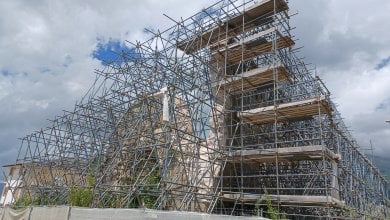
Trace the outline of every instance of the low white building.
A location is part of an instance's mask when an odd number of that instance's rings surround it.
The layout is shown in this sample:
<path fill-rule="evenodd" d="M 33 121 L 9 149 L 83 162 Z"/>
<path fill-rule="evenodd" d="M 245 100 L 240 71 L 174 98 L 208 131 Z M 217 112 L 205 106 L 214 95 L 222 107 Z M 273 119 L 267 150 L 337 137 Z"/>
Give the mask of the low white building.
<path fill-rule="evenodd" d="M 21 183 L 20 176 L 22 165 L 20 164 L 14 164 L 10 165 L 7 165 L 3 167 L 8 168 L 8 174 L 6 182 L 4 182 L 4 186 L 2 191 L 0 200 L 0 204 L 4 206 L 12 203 L 16 201 L 19 197 L 21 193 L 18 187 Z"/>

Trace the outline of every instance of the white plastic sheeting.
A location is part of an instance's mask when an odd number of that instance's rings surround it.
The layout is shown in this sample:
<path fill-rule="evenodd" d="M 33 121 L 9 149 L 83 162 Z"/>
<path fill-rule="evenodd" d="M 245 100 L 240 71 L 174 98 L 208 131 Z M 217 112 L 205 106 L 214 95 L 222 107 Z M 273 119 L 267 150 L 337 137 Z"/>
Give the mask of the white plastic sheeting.
<path fill-rule="evenodd" d="M 72 208 L 71 211 L 69 220 L 90 220 L 94 219 L 101 220 L 123 220 L 127 219 L 138 220 L 152 219 L 167 220 L 177 219 L 196 220 L 249 220 L 253 219 L 260 220 L 266 218 L 256 217 L 241 217 L 233 216 L 217 215 L 213 215 L 201 213 L 188 212 L 168 211 L 147 210 L 139 209 L 98 209 L 76 208 Z"/>
<path fill-rule="evenodd" d="M 31 213 L 32 208 L 28 207 L 29 208 L 16 209 L 12 209 L 9 207 L 5 207 L 7 208 L 3 208 L 2 213 L 1 220 L 28 220 Z"/>
<path fill-rule="evenodd" d="M 100 209 L 78 208 L 72 208 L 71 210 L 70 219 L 68 220 L 90 220 L 94 219 L 99 220 L 113 219 L 117 220 L 134 219 L 152 219 L 150 218 L 142 218 L 144 215 L 144 211 L 135 209 L 134 210 L 128 209 Z"/>
<path fill-rule="evenodd" d="M 68 219 L 70 207 L 33 207 L 30 217 L 30 220 L 41 220 L 45 219 L 56 220 L 66 220 Z"/>
<path fill-rule="evenodd" d="M 127 219 L 136 220 L 148 220 L 152 219 L 167 220 L 177 219 L 200 220 L 250 220 L 254 219 L 259 220 L 267 218 L 255 217 L 243 217 L 219 215 L 213 215 L 201 213 L 188 212 L 168 211 L 149 210 L 139 209 L 103 209 L 83 208 L 63 206 L 58 207 L 31 207 L 15 210 L 8 207 L 4 208 L 0 208 L 0 220 L 78 220 L 129 220 Z"/>

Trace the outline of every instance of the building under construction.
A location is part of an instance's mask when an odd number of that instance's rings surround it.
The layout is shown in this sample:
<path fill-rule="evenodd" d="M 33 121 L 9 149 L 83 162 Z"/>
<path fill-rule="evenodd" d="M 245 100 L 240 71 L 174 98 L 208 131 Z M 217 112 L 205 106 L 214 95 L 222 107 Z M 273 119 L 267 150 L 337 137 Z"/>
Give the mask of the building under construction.
<path fill-rule="evenodd" d="M 102 70 L 96 70 L 96 80 L 81 102 L 77 103 L 72 111 L 66 111 L 52 120 L 48 126 L 23 138 L 16 164 L 22 168 L 12 189 L 14 194 L 20 194 L 31 199 L 40 198 L 38 203 L 42 205 L 71 204 L 73 193 L 79 189 L 87 190 L 91 199 L 87 205 L 91 207 L 105 207 L 128 208 L 145 207 L 154 209 L 191 211 L 233 215 L 256 215 L 285 217 L 289 219 L 335 219 L 372 217 L 381 219 L 386 217 L 387 207 L 386 182 L 375 166 L 364 155 L 344 124 L 324 84 L 296 54 L 294 48 L 295 40 L 291 32 L 288 2 L 281 0 L 222 0 L 189 18 L 173 22 L 173 27 L 163 31 L 149 31 L 152 37 L 144 42 L 127 42 L 130 49 L 122 52 Z"/>

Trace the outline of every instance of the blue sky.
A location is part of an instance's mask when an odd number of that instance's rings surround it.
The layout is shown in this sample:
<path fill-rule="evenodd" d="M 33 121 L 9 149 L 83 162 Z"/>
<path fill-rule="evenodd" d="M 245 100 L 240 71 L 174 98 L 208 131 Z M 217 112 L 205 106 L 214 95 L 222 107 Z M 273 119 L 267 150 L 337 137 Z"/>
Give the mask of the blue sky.
<path fill-rule="evenodd" d="M 132 58 L 136 59 L 140 55 L 137 55 L 135 49 L 128 46 L 125 42 L 121 42 L 120 40 L 115 40 L 111 39 L 107 42 L 101 42 L 98 38 L 98 43 L 95 49 L 92 54 L 92 58 L 99 60 L 104 66 L 105 64 L 113 62 L 117 64 L 121 64 L 123 61 L 120 56 L 121 53 L 125 53 Z"/>
<path fill-rule="evenodd" d="M 384 59 L 379 63 L 376 65 L 375 69 L 378 70 L 379 70 L 389 65 L 390 63 L 390 56 Z"/>
<path fill-rule="evenodd" d="M 72 109 L 75 102 L 81 99 L 95 79 L 94 70 L 103 68 L 102 60 L 112 59 L 122 50 L 132 50 L 125 41 L 143 41 L 149 37 L 143 28 L 164 29 L 173 25 L 172 21 L 163 16 L 163 12 L 176 20 L 190 16 L 213 2 L 205 0 L 193 1 L 176 0 L 162 1 L 153 0 L 137 1 L 118 0 L 115 4 L 104 0 L 91 1 L 52 1 L 48 0 L 32 1 L 15 0 L 0 2 L 0 165 L 14 162 L 20 143 L 19 138 L 47 125 L 47 120 L 61 113 L 62 109 Z M 390 30 L 386 21 L 390 19 L 390 1 L 376 0 L 366 1 L 344 0 L 319 0 L 315 1 L 295 0 L 291 2 L 291 11 L 300 13 L 292 18 L 293 34 L 298 38 L 297 47 L 304 46 L 299 55 L 306 58 L 306 62 L 315 64 L 319 75 L 326 83 L 342 115 L 358 141 L 363 146 L 369 146 L 369 139 L 373 142 L 376 154 L 390 158 L 390 124 L 383 122 L 390 119 Z"/>
<path fill-rule="evenodd" d="M 123 51 L 127 51 L 129 48 L 126 47 L 123 43 L 118 40 L 109 40 L 108 42 L 104 43 L 98 43 L 96 48 L 93 52 L 93 53 L 92 57 L 97 59 L 101 61 L 106 61 L 104 62 L 111 61 L 117 59 L 118 55 L 119 54 Z"/>

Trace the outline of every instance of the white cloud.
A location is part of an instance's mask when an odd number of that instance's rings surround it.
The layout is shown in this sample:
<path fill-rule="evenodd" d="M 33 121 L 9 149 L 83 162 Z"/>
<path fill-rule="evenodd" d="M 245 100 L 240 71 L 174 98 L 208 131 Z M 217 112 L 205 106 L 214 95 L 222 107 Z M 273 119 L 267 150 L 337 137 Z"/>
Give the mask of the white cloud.
<path fill-rule="evenodd" d="M 366 1 L 355 1 L 351 0 L 341 1 L 328 1 L 322 0 L 309 2 L 301 0 L 296 0 L 291 3 L 302 12 L 297 18 L 297 36 L 305 47 L 301 54 L 306 57 L 308 62 L 316 63 L 319 75 L 323 78 L 339 107 L 338 108 L 355 137 L 364 148 L 368 147 L 370 138 L 374 145 L 375 153 L 382 156 L 390 156 L 390 125 L 384 122 L 390 118 L 390 67 L 386 67 L 376 70 L 377 65 L 390 56 L 390 31 L 386 21 L 390 19 L 390 2 L 378 0 Z M 299 24 L 308 24 L 300 27 Z"/>
<path fill-rule="evenodd" d="M 46 119 L 61 113 L 61 109 L 71 109 L 76 100 L 81 98 L 94 79 L 94 69 L 101 68 L 101 63 L 90 56 L 100 41 L 107 42 L 111 39 L 132 41 L 145 39 L 143 28 L 148 27 L 163 29 L 174 24 L 170 20 L 164 17 L 163 12 L 175 19 L 179 20 L 197 12 L 203 7 L 213 3 L 205 0 L 197 1 L 171 0 L 163 1 L 154 0 L 136 1 L 121 0 L 117 1 L 63 1 L 38 0 L 34 1 L 12 0 L 14 1 L 0 1 L 0 127 L 0 164 L 12 162 L 19 144 L 18 138 L 46 125 Z M 296 0 L 291 2 L 291 8 L 301 13 L 292 19 L 297 28 L 294 32 L 299 39 L 298 46 L 305 46 L 300 55 L 307 57 L 307 61 L 317 64 L 320 74 L 325 80 L 340 106 L 341 113 L 356 132 L 358 139 L 368 139 L 367 135 L 371 134 L 374 144 L 380 140 L 388 140 L 389 132 L 380 118 L 390 114 L 389 108 L 376 111 L 377 106 L 390 98 L 389 69 L 374 70 L 375 66 L 390 55 L 390 31 L 387 27 L 389 18 L 390 2 L 384 2 L 380 0 L 362 1 L 347 0 L 343 1 L 334 1 L 320 0 L 316 1 Z M 389 153 L 389 141 L 380 148 Z M 378 129 L 374 134 L 369 132 L 372 126 Z M 8 74 L 1 74 L 4 70 Z"/>
<path fill-rule="evenodd" d="M 61 109 L 72 109 L 76 100 L 81 98 L 95 79 L 94 69 L 102 68 L 100 61 L 92 59 L 92 54 L 99 42 L 108 42 L 111 38 L 123 42 L 127 40 L 134 41 L 147 39 L 143 28 L 150 27 L 163 29 L 174 24 L 170 20 L 164 17 L 163 12 L 176 19 L 190 15 L 208 4 L 207 0 L 197 1 L 179 1 L 175 0 L 163 1 L 152 0 L 140 1 L 129 1 L 123 0 L 114 2 L 106 1 L 57 1 L 43 0 L 31 1 L 16 0 L 12 1 L 0 1 L 0 101 L 0 164 L 13 162 L 16 157 L 16 152 L 20 144 L 18 138 L 47 125 L 46 119 L 61 113 Z"/>

